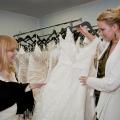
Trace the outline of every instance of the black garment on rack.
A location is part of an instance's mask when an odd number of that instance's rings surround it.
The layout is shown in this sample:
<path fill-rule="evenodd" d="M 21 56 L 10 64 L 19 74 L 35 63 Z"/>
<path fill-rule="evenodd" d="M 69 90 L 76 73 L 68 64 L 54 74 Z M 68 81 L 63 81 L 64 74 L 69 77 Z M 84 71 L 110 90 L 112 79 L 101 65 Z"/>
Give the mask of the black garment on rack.
<path fill-rule="evenodd" d="M 67 30 L 66 28 L 61 28 L 61 31 L 58 33 L 63 37 L 61 38 L 65 39 Z"/>
<path fill-rule="evenodd" d="M 110 44 L 103 55 L 102 56 L 99 61 L 98 67 L 97 78 L 101 78 L 105 76 L 105 68 L 107 60 L 108 59 L 111 46 L 111 42 Z M 94 95 L 95 93 L 96 100 L 95 101 L 95 105 L 97 105 L 99 99 L 100 93 L 100 91 L 95 90 Z"/>

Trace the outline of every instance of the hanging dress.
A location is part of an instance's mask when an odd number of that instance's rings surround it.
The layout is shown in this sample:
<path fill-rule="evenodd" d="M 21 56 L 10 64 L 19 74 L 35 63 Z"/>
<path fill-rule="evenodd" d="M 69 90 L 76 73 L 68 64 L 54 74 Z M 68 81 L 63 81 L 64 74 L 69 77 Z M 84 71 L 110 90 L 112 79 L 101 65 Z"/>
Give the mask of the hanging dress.
<path fill-rule="evenodd" d="M 46 77 L 48 69 L 48 56 L 47 52 L 42 52 L 37 44 L 36 44 L 34 52 L 31 53 L 29 59 L 29 63 L 28 67 L 27 78 L 30 83 L 33 83 L 43 81 L 47 78 Z"/>
<path fill-rule="evenodd" d="M 19 81 L 19 82 L 26 83 L 27 81 L 27 75 L 29 60 L 29 53 L 26 53 L 23 48 L 22 46 L 17 54 L 18 63 L 16 64 L 20 64 L 16 66 L 19 66 L 18 69 L 17 73 Z"/>
<path fill-rule="evenodd" d="M 68 27 L 67 32 L 67 34 L 65 40 L 62 40 L 60 44 L 60 52 L 59 59 L 57 64 L 51 72 L 46 81 L 48 83 L 43 87 L 40 101 L 37 101 L 35 111 L 33 115 L 33 120 L 84 120 L 85 107 L 86 95 L 86 86 L 82 85 L 79 80 L 80 76 L 81 75 L 85 75 L 85 76 L 89 74 L 90 67 L 95 55 L 95 50 L 97 47 L 97 42 L 95 41 L 92 42 L 88 45 L 82 48 L 77 48 L 74 41 L 73 36 L 73 35 L 69 29 Z"/>

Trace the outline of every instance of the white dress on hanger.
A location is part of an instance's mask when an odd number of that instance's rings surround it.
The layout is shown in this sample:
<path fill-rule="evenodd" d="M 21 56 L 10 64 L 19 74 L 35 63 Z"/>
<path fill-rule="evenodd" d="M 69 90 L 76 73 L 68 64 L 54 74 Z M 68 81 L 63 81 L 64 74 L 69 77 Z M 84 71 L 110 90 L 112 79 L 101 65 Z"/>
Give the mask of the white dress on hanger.
<path fill-rule="evenodd" d="M 48 55 L 47 51 L 44 51 L 44 52 L 40 50 L 39 46 L 36 44 L 34 52 L 31 53 L 29 59 L 29 63 L 28 67 L 27 78 L 30 83 L 33 83 L 43 81 L 45 80 L 47 75 L 48 69 Z"/>
<path fill-rule="evenodd" d="M 27 73 L 29 61 L 29 53 L 26 53 L 23 48 L 22 46 L 17 54 L 18 63 L 16 64 L 20 64 L 16 66 L 19 66 L 18 69 L 17 73 L 19 82 L 26 83 L 27 81 Z"/>
<path fill-rule="evenodd" d="M 33 120 L 85 120 L 84 117 L 85 108 L 86 94 L 86 86 L 82 85 L 79 80 L 81 74 L 82 75 L 88 75 L 90 67 L 94 58 L 95 52 L 96 47 L 97 49 L 97 42 L 95 41 L 91 42 L 88 46 L 86 46 L 83 48 L 77 48 L 74 42 L 73 36 L 70 30 L 68 28 L 67 30 L 67 34 L 65 40 L 62 40 L 60 44 L 60 54 L 58 62 L 54 69 L 51 72 L 46 80 L 47 84 L 43 87 L 42 91 L 42 95 L 40 101 L 37 101 L 36 104 L 35 111 L 33 115 Z"/>

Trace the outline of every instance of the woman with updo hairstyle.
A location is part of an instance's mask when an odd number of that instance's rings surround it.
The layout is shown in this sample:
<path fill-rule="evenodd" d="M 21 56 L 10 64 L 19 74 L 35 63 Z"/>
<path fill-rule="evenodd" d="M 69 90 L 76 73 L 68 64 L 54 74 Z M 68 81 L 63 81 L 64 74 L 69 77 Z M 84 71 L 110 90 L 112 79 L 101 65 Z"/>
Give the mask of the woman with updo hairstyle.
<path fill-rule="evenodd" d="M 100 36 L 104 39 L 101 41 L 98 37 L 97 40 L 99 40 L 98 49 L 99 47 L 99 55 L 97 60 L 98 62 L 97 73 L 96 77 L 90 76 L 80 76 L 80 81 L 81 83 L 90 87 L 96 90 L 100 91 L 100 95 L 97 106 L 96 107 L 97 119 L 100 120 L 120 120 L 120 7 L 116 7 L 118 8 L 108 9 L 106 10 L 101 13 L 97 18 L 97 24 L 99 31 Z M 92 40 L 96 40 L 96 36 L 94 36 L 91 34 L 84 28 L 80 26 L 80 27 L 79 31 L 81 32 L 87 37 Z M 103 46 L 101 46 L 104 40 L 106 41 L 106 44 Z"/>

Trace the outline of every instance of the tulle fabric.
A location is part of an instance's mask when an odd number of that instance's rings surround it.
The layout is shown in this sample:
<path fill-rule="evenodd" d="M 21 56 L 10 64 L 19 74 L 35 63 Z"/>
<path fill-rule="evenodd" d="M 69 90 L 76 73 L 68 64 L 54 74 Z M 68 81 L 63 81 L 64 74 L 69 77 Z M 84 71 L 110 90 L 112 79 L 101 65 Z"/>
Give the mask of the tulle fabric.
<path fill-rule="evenodd" d="M 88 45 L 82 48 L 79 48 L 75 45 L 72 33 L 68 28 L 67 30 L 67 34 L 65 40 L 61 40 L 60 45 L 60 53 L 59 58 L 57 64 L 51 72 L 47 78 L 46 83 L 47 81 L 47 85 L 44 86 L 41 93 L 36 101 L 36 106 L 34 114 L 32 120 L 85 120 L 84 115 L 85 117 L 85 111 L 86 93 L 87 89 L 85 85 L 80 84 L 79 77 L 82 75 L 88 75 L 89 73 L 90 67 L 93 61 L 95 54 L 95 50 L 97 46 L 96 42 L 92 42 Z"/>

